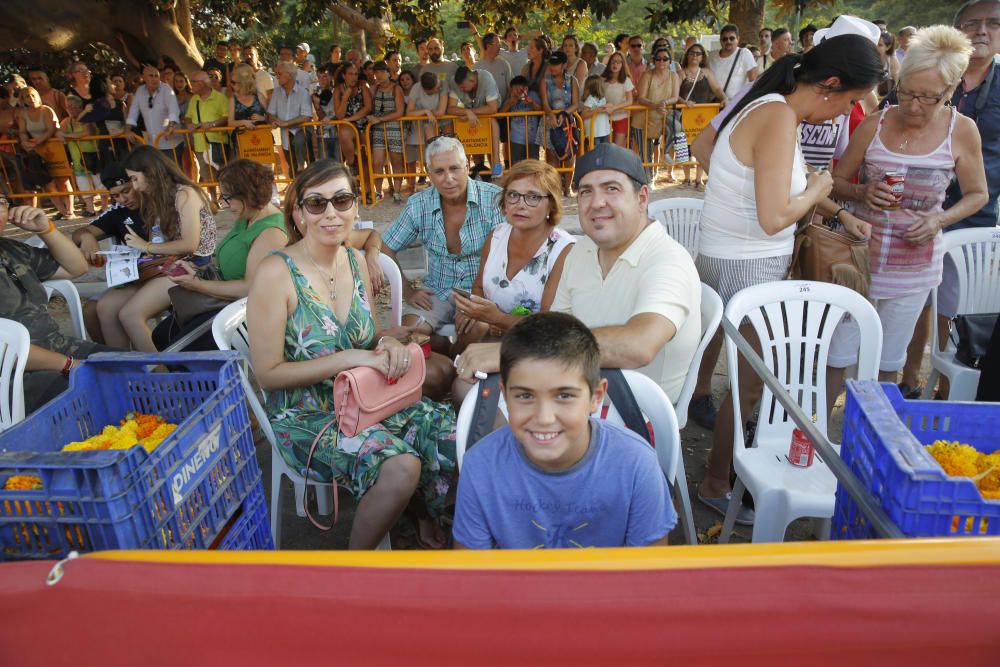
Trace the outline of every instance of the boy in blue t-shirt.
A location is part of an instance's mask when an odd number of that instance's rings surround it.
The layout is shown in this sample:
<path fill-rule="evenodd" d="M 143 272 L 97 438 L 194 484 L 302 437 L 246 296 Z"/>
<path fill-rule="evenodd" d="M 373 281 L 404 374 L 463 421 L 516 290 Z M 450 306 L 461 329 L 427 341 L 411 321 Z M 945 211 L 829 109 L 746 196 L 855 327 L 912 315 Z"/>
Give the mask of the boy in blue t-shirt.
<path fill-rule="evenodd" d="M 569 314 L 546 312 L 526 317 L 506 333 L 501 346 L 501 386 L 508 408 L 508 425 L 484 438 L 467 452 L 460 475 L 453 534 L 457 548 L 563 548 L 641 546 L 664 544 L 677 519 L 667 485 L 651 446 L 637 435 L 617 425 L 590 418 L 603 402 L 608 381 L 600 379 L 600 355 L 597 340 L 586 326 Z"/>

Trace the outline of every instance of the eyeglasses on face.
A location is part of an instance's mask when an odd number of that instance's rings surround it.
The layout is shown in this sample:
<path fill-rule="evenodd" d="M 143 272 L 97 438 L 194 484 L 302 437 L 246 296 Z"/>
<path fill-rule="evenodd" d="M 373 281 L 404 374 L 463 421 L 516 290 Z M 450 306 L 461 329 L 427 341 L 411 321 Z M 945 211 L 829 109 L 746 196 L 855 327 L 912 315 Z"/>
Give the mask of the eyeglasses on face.
<path fill-rule="evenodd" d="M 632 48 L 642 48 L 643 46 L 644 45 L 640 42 L 638 43 L 631 43 L 628 45 Z"/>
<path fill-rule="evenodd" d="M 326 212 L 329 204 L 333 205 L 334 209 L 341 212 L 350 210 L 355 204 L 357 197 L 352 193 L 336 193 L 333 197 L 327 198 L 317 195 L 310 195 L 299 200 L 298 205 L 311 214 L 315 215 L 319 215 Z"/>
<path fill-rule="evenodd" d="M 523 200 L 526 205 L 530 207 L 536 207 L 542 200 L 546 198 L 546 195 L 531 192 L 523 193 L 512 190 L 507 190 L 504 194 L 505 199 L 508 204 L 514 205 Z"/>
<path fill-rule="evenodd" d="M 666 56 L 661 56 L 659 57 L 655 57 L 652 59 L 656 62 L 669 62 L 670 58 Z"/>
<path fill-rule="evenodd" d="M 737 41 L 737 37 L 733 35 L 728 35 L 730 36 L 722 36 L 719 41 L 726 42 L 733 41 Z"/>
<path fill-rule="evenodd" d="M 896 91 L 898 101 L 901 103 L 907 103 L 915 99 L 919 103 L 923 105 L 930 106 L 938 104 L 944 97 L 947 91 L 944 91 L 940 94 L 932 96 L 926 95 L 917 95 L 897 87 Z"/>

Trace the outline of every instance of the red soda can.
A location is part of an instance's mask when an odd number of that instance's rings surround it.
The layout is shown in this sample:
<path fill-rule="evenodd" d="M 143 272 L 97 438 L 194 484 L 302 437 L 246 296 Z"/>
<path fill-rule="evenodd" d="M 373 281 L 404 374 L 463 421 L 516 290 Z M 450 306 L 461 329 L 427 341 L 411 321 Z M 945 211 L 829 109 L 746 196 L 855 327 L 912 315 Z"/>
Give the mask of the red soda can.
<path fill-rule="evenodd" d="M 796 428 L 793 432 L 791 440 L 789 452 L 787 458 L 791 464 L 800 467 L 808 467 L 813 464 L 814 454 L 814 447 L 811 442 L 801 430 Z"/>
<path fill-rule="evenodd" d="M 895 203 L 887 208 L 892 209 L 896 209 L 900 208 L 903 196 L 903 192 L 905 183 L 905 171 L 893 171 L 891 172 L 886 172 L 883 177 L 883 182 L 890 186 Z"/>

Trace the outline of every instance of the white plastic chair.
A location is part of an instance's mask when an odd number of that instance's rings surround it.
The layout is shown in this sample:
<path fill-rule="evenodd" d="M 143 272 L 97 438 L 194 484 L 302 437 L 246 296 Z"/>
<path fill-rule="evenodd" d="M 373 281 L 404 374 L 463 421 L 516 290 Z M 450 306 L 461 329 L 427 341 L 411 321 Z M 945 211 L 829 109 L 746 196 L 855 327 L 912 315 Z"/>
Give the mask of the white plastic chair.
<path fill-rule="evenodd" d="M 271 529 L 276 549 L 280 549 L 282 505 L 281 483 L 282 477 L 287 477 L 293 485 L 296 514 L 304 518 L 303 500 L 307 484 L 315 487 L 318 512 L 326 516 L 333 512 L 333 483 L 306 478 L 287 464 L 277 447 L 276 439 L 267 414 L 261 404 L 259 395 L 250 382 L 245 368 L 241 368 L 241 379 L 250 408 L 256 418 L 265 437 L 271 446 Z M 217 314 L 213 320 L 212 330 L 215 341 L 220 350 L 235 350 L 240 354 L 243 364 L 249 366 L 250 360 L 248 333 L 246 322 L 246 297 L 230 304 Z M 390 547 L 390 539 L 388 533 L 378 548 L 387 551 Z"/>
<path fill-rule="evenodd" d="M 60 279 L 43 281 L 48 299 L 52 298 L 53 292 L 57 292 L 66 300 L 75 336 L 80 339 L 88 340 L 87 332 L 83 316 L 83 310 L 80 295 L 74 283 L 69 280 Z"/>
<path fill-rule="evenodd" d="M 623 370 L 623 374 L 633 393 L 640 409 L 652 426 L 655 442 L 655 449 L 660 467 L 681 507 L 680 517 L 688 544 L 697 544 L 693 515 L 688 489 L 684 464 L 681 452 L 681 443 L 677 419 L 672 404 L 660 386 L 638 371 Z M 476 383 L 461 406 L 456 423 L 456 441 L 457 463 L 460 470 L 468 444 L 468 437 L 479 391 L 479 383 Z M 610 421 L 624 425 L 613 406 L 607 417 Z M 499 409 L 506 417 L 506 406 L 501 393 Z"/>
<path fill-rule="evenodd" d="M 961 229 L 944 235 L 945 251 L 954 263 L 957 272 L 958 288 L 957 314 L 995 313 L 1000 311 L 1000 229 L 994 228 Z M 932 327 L 931 358 L 932 372 L 924 388 L 922 398 L 929 399 L 940 374 L 949 379 L 949 401 L 975 401 L 981 371 L 962 364 L 955 359 L 956 346 L 949 338 L 943 352 L 939 347 L 938 308 L 938 289 L 932 290 Z"/>
<path fill-rule="evenodd" d="M 859 325 L 861 342 L 857 368 L 857 379 L 877 379 L 882 343 L 882 328 L 876 311 L 866 299 L 852 290 L 832 284 L 806 281 L 783 281 L 762 284 L 744 289 L 732 297 L 725 309 L 725 317 L 736 325 L 748 318 L 760 341 L 763 361 L 807 415 L 814 415 L 818 430 L 827 433 L 826 371 L 829 346 L 837 325 L 847 313 Z M 728 542 L 745 487 L 754 497 L 755 515 L 752 537 L 753 542 L 781 542 L 789 523 L 796 518 L 813 517 L 823 520 L 816 534 L 825 539 L 829 534 L 829 521 L 833 514 L 837 481 L 827 465 L 817 458 L 809 468 L 795 467 L 786 460 L 794 423 L 768 388 L 764 386 L 753 447 L 745 448 L 742 424 L 745 418 L 740 412 L 738 352 L 735 344 L 727 335 L 725 343 L 734 411 L 734 449 L 733 462 L 737 477 L 719 541 Z"/>
<path fill-rule="evenodd" d="M 23 379 L 30 346 L 30 335 L 26 327 L 16 321 L 0 318 L 0 432 L 16 424 L 25 418 L 25 407 L 23 387 Z"/>
<path fill-rule="evenodd" d="M 703 199 L 678 197 L 662 199 L 652 202 L 648 205 L 648 215 L 663 224 L 667 231 L 668 235 L 685 247 L 693 258 L 697 258 L 700 235 L 700 221 L 704 203 Z"/>
<path fill-rule="evenodd" d="M 691 361 L 687 375 L 674 409 L 676 414 L 679 428 L 684 429 L 687 422 L 689 405 L 697 382 L 698 373 L 705 350 L 717 331 L 723 314 L 723 302 L 717 293 L 710 287 L 701 283 L 701 336 L 699 344 Z"/>
<path fill-rule="evenodd" d="M 379 253 L 379 262 L 390 288 L 390 306 L 392 322 L 392 326 L 400 326 L 402 315 L 402 277 L 400 269 L 394 260 L 386 255 Z"/>

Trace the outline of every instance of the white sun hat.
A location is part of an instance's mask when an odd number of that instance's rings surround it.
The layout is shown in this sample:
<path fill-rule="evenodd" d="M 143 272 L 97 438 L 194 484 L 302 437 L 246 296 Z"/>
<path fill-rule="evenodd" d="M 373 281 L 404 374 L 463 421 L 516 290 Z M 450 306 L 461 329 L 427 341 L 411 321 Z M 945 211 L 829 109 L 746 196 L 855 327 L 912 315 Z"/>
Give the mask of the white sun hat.
<path fill-rule="evenodd" d="M 821 29 L 814 34 L 813 43 L 818 46 L 824 39 L 845 35 L 856 35 L 868 38 L 876 46 L 882 31 L 874 23 L 851 15 L 840 15 L 830 27 Z"/>

